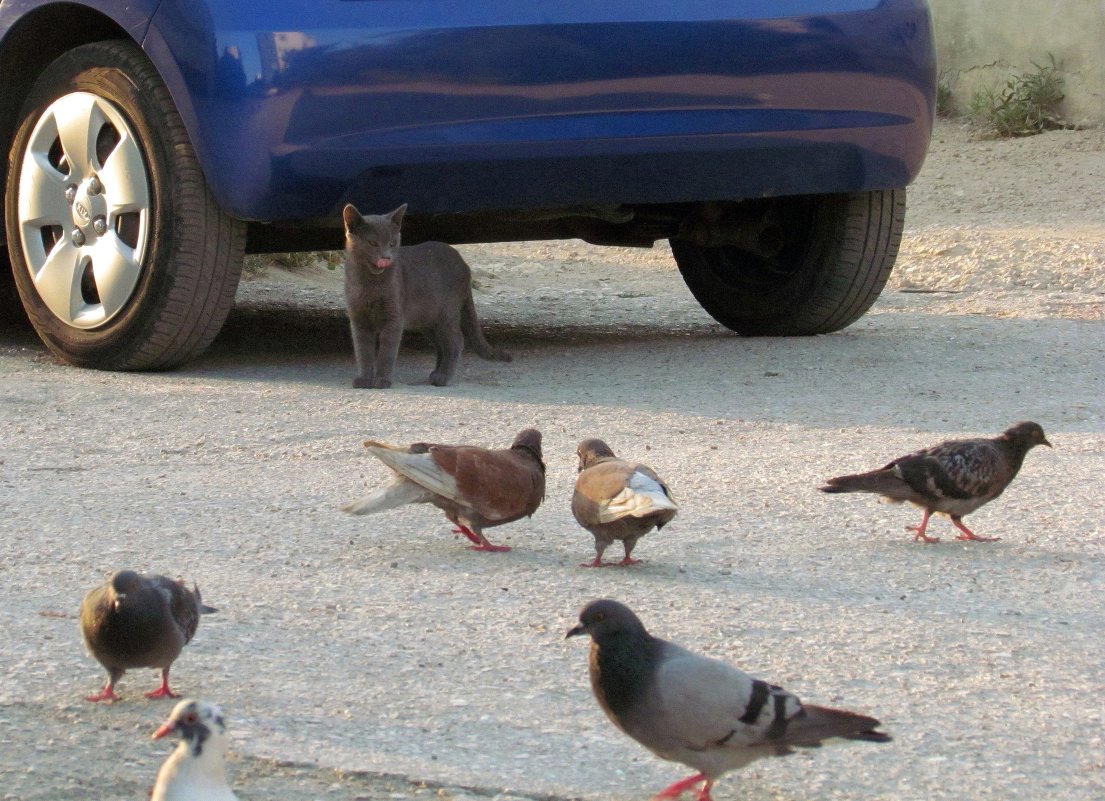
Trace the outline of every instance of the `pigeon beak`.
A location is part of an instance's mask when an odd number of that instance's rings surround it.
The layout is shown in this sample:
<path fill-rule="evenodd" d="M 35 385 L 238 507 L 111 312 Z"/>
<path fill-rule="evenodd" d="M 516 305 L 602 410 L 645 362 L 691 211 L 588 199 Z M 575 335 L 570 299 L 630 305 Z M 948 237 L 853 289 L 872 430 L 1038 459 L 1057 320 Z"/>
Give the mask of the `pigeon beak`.
<path fill-rule="evenodd" d="M 1051 443 L 1045 438 L 1041 439 L 1041 444 L 1048 446 L 1049 448 L 1053 447 Z"/>
<path fill-rule="evenodd" d="M 176 727 L 176 723 L 174 720 L 170 720 L 161 725 L 152 735 L 152 739 L 159 739 L 173 732 Z"/>
<path fill-rule="evenodd" d="M 565 639 L 584 634 L 586 633 L 586 627 L 580 624 L 568 630 L 565 636 Z"/>

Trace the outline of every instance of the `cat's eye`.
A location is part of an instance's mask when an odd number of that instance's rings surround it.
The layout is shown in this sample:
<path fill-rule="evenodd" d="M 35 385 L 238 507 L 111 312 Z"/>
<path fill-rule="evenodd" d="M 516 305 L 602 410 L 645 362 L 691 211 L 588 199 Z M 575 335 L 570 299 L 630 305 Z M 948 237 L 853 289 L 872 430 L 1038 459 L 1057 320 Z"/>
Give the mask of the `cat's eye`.
<path fill-rule="evenodd" d="M 374 240 L 367 240 L 367 244 L 374 247 L 378 246 L 378 242 Z"/>

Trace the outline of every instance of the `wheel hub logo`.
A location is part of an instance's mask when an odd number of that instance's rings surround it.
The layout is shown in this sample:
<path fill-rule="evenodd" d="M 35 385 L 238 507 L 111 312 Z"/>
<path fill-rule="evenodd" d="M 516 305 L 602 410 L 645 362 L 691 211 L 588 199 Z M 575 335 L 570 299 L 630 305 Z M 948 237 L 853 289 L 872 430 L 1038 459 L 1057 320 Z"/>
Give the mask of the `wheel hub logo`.
<path fill-rule="evenodd" d="M 74 205 L 76 211 L 80 218 L 87 222 L 90 220 L 90 213 L 87 207 L 83 203 L 78 201 Z"/>

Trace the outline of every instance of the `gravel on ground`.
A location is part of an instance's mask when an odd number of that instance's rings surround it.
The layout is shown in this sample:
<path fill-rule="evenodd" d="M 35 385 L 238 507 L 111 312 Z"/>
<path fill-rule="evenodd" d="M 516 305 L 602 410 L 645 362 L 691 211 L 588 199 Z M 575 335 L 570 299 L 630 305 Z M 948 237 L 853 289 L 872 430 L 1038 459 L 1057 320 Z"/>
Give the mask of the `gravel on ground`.
<path fill-rule="evenodd" d="M 405 346 L 392 391 L 356 391 L 338 271 L 269 272 L 242 285 L 236 310 L 210 353 L 184 370 L 161 374 L 109 374 L 63 367 L 22 327 L 7 321 L 0 339 L 0 574 L 4 603 L 0 605 L 0 799 L 144 799 L 169 745 L 149 736 L 173 706 L 141 697 L 157 684 L 154 670 L 127 673 L 114 706 L 85 703 L 104 675 L 80 644 L 76 615 L 82 593 L 115 569 L 127 567 L 194 578 L 215 607 L 171 672 L 175 690 L 219 702 L 230 721 L 232 782 L 241 799 L 642 799 L 689 771 L 653 757 L 613 728 L 590 695 L 584 643 L 563 638 L 585 601 L 614 596 L 634 607 L 651 630 L 794 690 L 806 700 L 874 714 L 896 738 L 891 745 L 848 744 L 757 763 L 720 781 L 714 797 L 748 801 L 834 799 L 1097 801 L 1105 796 L 1105 496 L 1105 130 L 1059 131 L 1019 140 L 979 141 L 957 123 L 940 122 L 924 172 L 910 190 L 906 237 L 891 284 L 867 316 L 841 333 L 802 339 L 743 339 L 717 325 L 690 297 L 666 250 L 597 249 L 575 241 L 466 246 L 488 339 L 515 352 L 511 365 L 464 357 L 455 387 L 429 387 L 430 352 Z M 528 424 L 545 432 L 547 500 L 533 517 L 490 532 L 511 554 L 466 551 L 440 513 L 423 505 L 355 519 L 339 507 L 388 478 L 360 442 L 430 440 L 503 445 Z M 1040 421 L 1056 448 L 1034 450 L 1006 494 L 967 519 L 978 534 L 1002 537 L 993 544 L 955 542 L 950 523 L 933 521 L 940 545 L 916 545 L 904 528 L 920 520 L 914 508 L 815 492 L 819 482 L 954 436 L 992 436 L 1022 418 Z M 683 507 L 670 526 L 638 543 L 636 569 L 583 570 L 593 546 L 568 509 L 578 440 L 601 435 L 622 455 L 649 463 L 668 480 Z"/>

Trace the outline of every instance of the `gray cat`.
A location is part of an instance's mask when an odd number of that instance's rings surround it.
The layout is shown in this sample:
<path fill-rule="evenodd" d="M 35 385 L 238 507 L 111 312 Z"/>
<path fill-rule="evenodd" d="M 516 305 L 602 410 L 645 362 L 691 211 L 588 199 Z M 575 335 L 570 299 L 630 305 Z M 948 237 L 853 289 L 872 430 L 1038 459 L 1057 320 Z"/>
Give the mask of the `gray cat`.
<path fill-rule="evenodd" d="M 511 362 L 511 354 L 491 346 L 483 336 L 472 298 L 470 268 L 456 249 L 442 242 L 427 242 L 411 246 L 400 246 L 400 230 L 406 203 L 387 215 L 363 215 L 350 203 L 342 209 L 346 233 L 345 264 L 345 295 L 359 375 L 352 380 L 355 388 L 389 388 L 403 331 L 420 331 L 435 342 L 437 363 L 429 379 L 434 386 L 446 386 L 452 378 L 465 343 L 484 359 Z"/>

